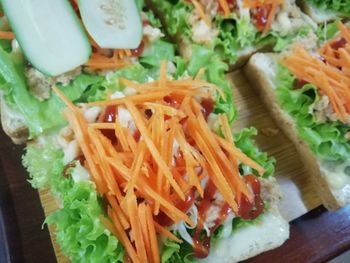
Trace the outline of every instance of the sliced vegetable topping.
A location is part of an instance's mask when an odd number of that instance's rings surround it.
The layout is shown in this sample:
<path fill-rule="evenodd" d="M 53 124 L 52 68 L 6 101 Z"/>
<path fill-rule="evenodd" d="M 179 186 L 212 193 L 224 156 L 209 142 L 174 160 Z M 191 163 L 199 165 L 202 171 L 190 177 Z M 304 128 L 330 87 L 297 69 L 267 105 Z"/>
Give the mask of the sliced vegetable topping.
<path fill-rule="evenodd" d="M 91 35 L 89 38 L 91 46 L 93 47 L 92 55 L 87 63 L 85 63 L 85 66 L 92 70 L 120 69 L 131 63 L 130 60 L 131 57 L 137 57 L 141 56 L 144 50 L 145 44 L 145 39 L 142 40 L 136 48 L 105 48 L 97 43 Z M 80 18 L 84 15 L 81 12 L 82 8 L 79 9 L 78 0 L 70 0 L 71 3 L 75 11 Z M 147 20 L 143 22 L 143 26 L 149 25 Z M 87 1 L 81 1 L 85 3 Z M 105 6 L 102 3 L 101 6 Z M 91 4 L 90 3 L 85 4 Z"/>
<path fill-rule="evenodd" d="M 165 227 L 183 221 L 195 228 L 197 223 L 191 220 L 187 212 L 195 202 L 199 204 L 219 193 L 223 198 L 223 209 L 228 212 L 216 223 L 220 223 L 230 213 L 243 216 L 248 212 L 256 209 L 256 192 L 253 186 L 239 175 L 238 163 L 249 165 L 263 175 L 264 169 L 235 147 L 229 124 L 225 115 L 218 115 L 224 136 L 220 137 L 212 131 L 205 119 L 203 101 L 211 99 L 220 91 L 218 87 L 199 79 L 204 70 L 200 70 L 197 77 L 178 80 L 168 79 L 166 74 L 167 62 L 162 62 L 159 80 L 143 84 L 120 78 L 121 83 L 137 92 L 135 95 L 86 104 L 87 107 L 100 106 L 105 107 L 105 112 L 96 123 L 88 123 L 85 119 L 82 111 L 66 98 L 58 88 L 53 89 L 68 107 L 64 110 L 64 115 L 73 131 L 84 156 L 83 165 L 88 169 L 99 193 L 106 198 L 108 206 L 108 214 L 113 224 L 107 224 L 124 246 L 132 262 L 159 262 L 159 249 L 157 239 L 159 235 L 177 242 L 183 242 Z M 206 217 L 205 211 L 202 206 L 200 219 L 204 221 L 197 225 L 200 232 Z M 217 228 L 211 227 L 212 232 Z M 202 241 L 197 238 L 197 243 Z"/>
<path fill-rule="evenodd" d="M 261 0 L 257 1 L 247 0 L 243 0 L 244 7 L 249 8 L 251 14 L 252 20 L 258 30 L 265 33 L 269 30 L 274 19 L 276 14 L 283 3 L 284 4 L 285 0 Z M 194 0 L 190 0 L 197 12 L 200 18 L 206 23 L 209 28 L 212 24 L 212 20 L 208 14 L 207 15 L 205 9 L 200 1 Z M 219 8 L 223 13 L 226 18 L 230 15 L 232 9 L 238 10 L 237 6 L 236 1 L 230 0 L 218 0 Z"/>
<path fill-rule="evenodd" d="M 81 16 L 87 30 L 91 36 L 101 48 L 120 49 L 132 49 L 136 48 L 140 45 L 142 38 L 142 21 L 138 9 L 134 0 L 119 0 L 115 1 L 105 0 L 91 0 L 87 1 L 83 0 L 79 0 L 78 3 Z"/>
<path fill-rule="evenodd" d="M 29 62 L 39 70 L 48 75 L 55 76 L 71 70 L 86 62 L 91 54 L 91 47 L 83 28 L 68 1 L 59 1 L 49 2 L 44 0 L 30 1 L 25 2 L 18 0 L 3 0 L 2 4 L 11 26 L 21 47 Z M 11 33 L 7 33 L 2 37 L 12 38 Z"/>
<path fill-rule="evenodd" d="M 329 99 L 333 110 L 336 114 L 339 120 L 344 122 L 348 121 L 350 113 L 350 28 L 339 21 L 338 26 L 340 30 L 340 35 L 334 39 L 331 40 L 318 50 L 318 56 L 313 56 L 302 47 L 299 45 L 294 46 L 292 53 L 284 58 L 281 62 L 287 68 L 299 79 L 307 83 L 311 83 L 317 87 L 322 95 L 326 95 Z"/>

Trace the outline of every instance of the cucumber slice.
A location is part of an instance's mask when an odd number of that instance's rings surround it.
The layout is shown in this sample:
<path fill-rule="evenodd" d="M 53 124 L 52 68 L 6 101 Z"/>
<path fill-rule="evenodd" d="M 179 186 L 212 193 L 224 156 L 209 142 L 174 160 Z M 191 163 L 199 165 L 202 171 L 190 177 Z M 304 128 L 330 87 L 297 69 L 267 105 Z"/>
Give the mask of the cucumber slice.
<path fill-rule="evenodd" d="M 25 56 L 31 64 L 45 75 L 56 76 L 71 70 L 84 63 L 88 60 L 91 53 L 91 47 L 87 36 L 79 20 L 70 4 L 67 0 L 2 0 L 2 4 L 6 15 Z"/>
<path fill-rule="evenodd" d="M 122 49 L 132 49 L 136 48 L 140 45 L 142 38 L 142 28 L 143 30 L 142 21 L 137 6 L 134 0 L 79 0 L 78 3 L 83 22 L 87 30 L 91 36 L 101 48 Z"/>

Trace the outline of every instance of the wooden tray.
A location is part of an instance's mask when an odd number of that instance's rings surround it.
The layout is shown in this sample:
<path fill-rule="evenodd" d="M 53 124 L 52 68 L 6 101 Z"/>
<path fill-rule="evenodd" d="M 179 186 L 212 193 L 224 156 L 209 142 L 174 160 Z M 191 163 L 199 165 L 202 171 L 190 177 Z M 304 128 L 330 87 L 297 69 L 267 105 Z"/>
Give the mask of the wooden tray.
<path fill-rule="evenodd" d="M 259 130 L 259 134 L 256 138 L 259 147 L 277 159 L 276 176 L 285 194 L 280 206 L 282 214 L 291 222 L 291 238 L 280 248 L 260 255 L 248 262 L 280 262 L 281 258 L 286 262 L 323 262 L 350 248 L 350 207 L 344 208 L 334 213 L 328 213 L 320 204 L 320 200 L 314 192 L 305 170 L 295 148 L 278 128 L 246 80 L 241 72 L 237 71 L 227 76 L 233 83 L 235 102 L 238 107 L 240 118 L 234 126 L 235 130 L 245 127 L 254 126 Z M 41 225 L 44 219 L 36 191 L 32 189 L 26 181 L 26 173 L 20 163 L 22 151 L 20 147 L 14 147 L 4 135 L 0 134 L 0 242 L 5 239 L 0 245 L 0 262 L 56 262 L 69 262 L 62 254 L 53 239 L 54 255 L 46 226 L 41 232 Z M 46 214 L 50 213 L 56 209 L 56 203 L 46 191 L 40 191 L 40 198 Z M 6 231 L 1 238 L 2 229 Z M 1 228 L 3 220 L 5 228 Z"/>

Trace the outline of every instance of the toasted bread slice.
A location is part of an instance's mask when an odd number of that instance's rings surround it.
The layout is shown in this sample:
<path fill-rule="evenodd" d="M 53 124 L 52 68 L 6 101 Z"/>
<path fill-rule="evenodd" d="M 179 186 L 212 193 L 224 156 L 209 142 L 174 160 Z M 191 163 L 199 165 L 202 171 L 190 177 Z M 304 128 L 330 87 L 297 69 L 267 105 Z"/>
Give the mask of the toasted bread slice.
<path fill-rule="evenodd" d="M 277 96 L 275 91 L 276 87 L 274 80 L 277 69 L 277 55 L 269 53 L 266 54 L 258 53 L 253 55 L 244 69 L 245 72 L 251 84 L 257 91 L 275 119 L 285 133 L 294 144 L 302 157 L 304 164 L 309 171 L 310 176 L 321 199 L 326 208 L 330 210 L 335 210 L 350 203 L 350 184 L 347 184 L 340 188 L 336 189 L 332 186 L 332 177 L 335 176 L 334 172 L 327 169 L 321 165 L 322 161 L 311 151 L 306 142 L 299 137 L 294 121 L 290 115 L 283 111 L 277 99 Z"/>
<path fill-rule="evenodd" d="M 237 229 L 229 236 L 222 238 L 212 245 L 209 256 L 206 258 L 199 261 L 200 262 L 217 262 L 228 263 L 239 262 L 253 257 L 257 255 L 280 246 L 289 238 L 289 224 L 281 215 L 278 209 L 278 204 L 281 198 L 281 194 L 275 178 L 271 177 L 267 179 L 261 179 L 262 191 L 262 197 L 265 202 L 268 202 L 269 207 L 260 218 L 256 224 L 247 224 Z"/>

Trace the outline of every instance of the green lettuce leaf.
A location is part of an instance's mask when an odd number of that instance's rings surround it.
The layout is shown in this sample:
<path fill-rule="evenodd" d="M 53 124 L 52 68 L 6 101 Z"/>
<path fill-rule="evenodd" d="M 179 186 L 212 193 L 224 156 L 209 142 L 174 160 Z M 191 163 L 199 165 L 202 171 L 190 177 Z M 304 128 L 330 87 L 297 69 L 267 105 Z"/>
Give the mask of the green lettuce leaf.
<path fill-rule="evenodd" d="M 63 161 L 63 151 L 56 146 L 52 141 L 48 141 L 44 144 L 28 144 L 25 150 L 25 153 L 22 158 L 22 162 L 24 166 L 27 170 L 31 179 L 30 180 L 31 185 L 36 189 L 53 188 L 57 187 L 57 180 L 62 177 L 62 173 L 64 168 Z"/>
<path fill-rule="evenodd" d="M 8 53 L 0 47 L 0 88 L 4 93 L 5 100 L 19 111 L 24 117 L 26 124 L 29 128 L 31 136 L 37 135 L 47 130 L 61 125 L 65 123 L 64 119 L 59 113 L 64 106 L 60 99 L 55 95 L 51 96 L 48 100 L 41 102 L 31 95 L 27 87 L 26 78 L 24 74 L 24 58 L 15 52 Z M 58 86 L 69 99 L 73 101 L 77 100 L 88 87 L 102 81 L 100 76 L 82 74 L 64 88 L 58 84 Z"/>
<path fill-rule="evenodd" d="M 140 59 L 140 63 L 144 66 L 148 68 L 158 68 L 162 60 L 173 61 L 175 57 L 175 49 L 174 45 L 164 41 L 160 40 L 154 42 L 150 48 L 146 50 L 145 51 L 143 55 Z"/>
<path fill-rule="evenodd" d="M 346 0 L 307 0 L 305 1 L 320 9 L 326 11 L 333 11 L 337 13 L 339 13 L 343 15 L 348 16 L 350 15 L 350 6 L 348 1 Z"/>
<path fill-rule="evenodd" d="M 193 5 L 185 1 L 158 0 L 149 0 L 157 9 L 158 13 L 162 14 L 162 18 L 165 25 L 166 33 L 173 37 L 180 32 L 185 36 L 190 37 L 191 33 L 191 29 L 188 23 L 189 15 L 193 9 Z"/>
<path fill-rule="evenodd" d="M 193 250 L 191 245 L 186 242 L 182 243 L 181 245 L 175 242 L 168 239 L 163 238 L 162 243 L 163 249 L 161 253 L 161 262 L 164 263 L 193 263 L 197 262 L 197 259 L 193 258 Z"/>
<path fill-rule="evenodd" d="M 114 235 L 110 233 L 100 221 L 99 216 L 104 214 L 102 202 L 99 197 L 92 182 L 82 182 L 76 183 L 72 179 L 64 177 L 62 173 L 64 169 L 63 160 L 63 152 L 54 143 L 52 137 L 47 137 L 44 144 L 29 144 L 23 157 L 23 163 L 30 174 L 31 179 L 30 181 L 33 187 L 41 189 L 50 187 L 51 192 L 60 200 L 61 204 L 59 209 L 48 217 L 45 222 L 56 226 L 56 233 L 57 241 L 65 255 L 69 257 L 73 262 L 123 262 L 124 254 L 123 248 Z"/>
<path fill-rule="evenodd" d="M 187 71 L 191 76 L 195 76 L 200 68 L 206 68 L 205 75 L 205 79 L 209 82 L 214 84 L 220 88 L 224 93 L 226 98 L 219 97 L 216 99 L 215 112 L 220 113 L 226 113 L 230 122 L 232 122 L 237 116 L 235 107 L 233 101 L 232 88 L 230 84 L 225 77 L 225 73 L 228 69 L 227 64 L 221 61 L 219 57 L 211 50 L 201 46 L 197 45 L 193 45 L 192 50 L 192 57 L 188 64 Z"/>
<path fill-rule="evenodd" d="M 302 139 L 306 141 L 313 152 L 320 158 L 327 161 L 344 161 L 348 159 L 350 155 L 350 144 L 345 137 L 345 134 L 350 131 L 350 127 L 339 122 L 325 121 L 327 122 L 319 122 L 310 110 L 311 107 L 321 99 L 315 87 L 309 84 L 305 85 L 300 89 L 293 89 L 294 78 L 285 67 L 280 66 L 277 77 L 278 83 L 277 95 L 283 109 L 294 118 L 298 132 Z"/>
<path fill-rule="evenodd" d="M 94 184 L 90 182 L 81 182 L 77 183 L 70 179 L 66 179 L 62 177 L 61 194 L 62 207 L 55 212 L 46 219 L 46 223 L 55 225 L 56 229 L 56 239 L 64 254 L 70 258 L 74 262 L 107 262 L 105 263 L 123 262 L 124 256 L 124 250 L 122 246 L 115 236 L 107 230 L 98 217 L 104 214 L 102 207 L 102 202 L 96 192 Z"/>
<path fill-rule="evenodd" d="M 267 153 L 260 151 L 255 142 L 252 138 L 253 136 L 257 135 L 257 130 L 254 128 L 244 128 L 246 129 L 242 129 L 239 133 L 235 135 L 235 143 L 238 148 L 244 153 L 259 164 L 265 169 L 265 172 L 264 177 L 268 177 L 273 175 L 274 174 L 274 170 L 275 160 L 274 158 L 268 156 Z M 252 171 L 256 175 L 258 175 L 256 171 Z M 242 167 L 242 169 L 249 169 L 246 167 Z"/>
<path fill-rule="evenodd" d="M 316 33 L 318 40 L 320 44 L 324 43 L 324 42 L 329 40 L 335 36 L 339 31 L 337 24 L 337 23 L 341 20 L 339 19 L 333 22 L 323 24 L 319 26 L 318 27 Z"/>
<path fill-rule="evenodd" d="M 227 18 L 220 14 L 214 18 L 213 26 L 219 31 L 217 37 L 214 37 L 211 44 L 207 45 L 208 48 L 213 50 L 219 55 L 221 59 L 231 64 L 235 63 L 242 52 L 249 52 L 267 46 L 274 48 L 275 52 L 283 49 L 292 42 L 296 37 L 304 35 L 311 30 L 310 26 L 305 22 L 305 26 L 285 36 L 279 32 L 271 30 L 266 34 L 260 33 L 250 19 L 244 16 L 240 17 L 236 14 L 232 14 Z M 196 44 L 192 40 L 192 27 L 189 21 L 194 8 L 190 1 L 181 0 L 177 1 L 167 0 L 150 0 L 157 11 L 162 14 L 163 22 L 166 26 L 166 30 L 167 34 L 174 38 L 179 35 L 184 38 L 190 43 Z"/>
<path fill-rule="evenodd" d="M 214 50 L 219 53 L 222 58 L 232 64 L 236 62 L 238 58 L 240 52 L 245 49 L 252 49 L 256 43 L 256 40 L 258 32 L 254 25 L 250 21 L 247 17 L 238 18 L 235 14 L 229 18 L 225 18 L 219 15 L 215 23 L 215 24 L 219 31 L 219 35 L 214 41 Z"/>

